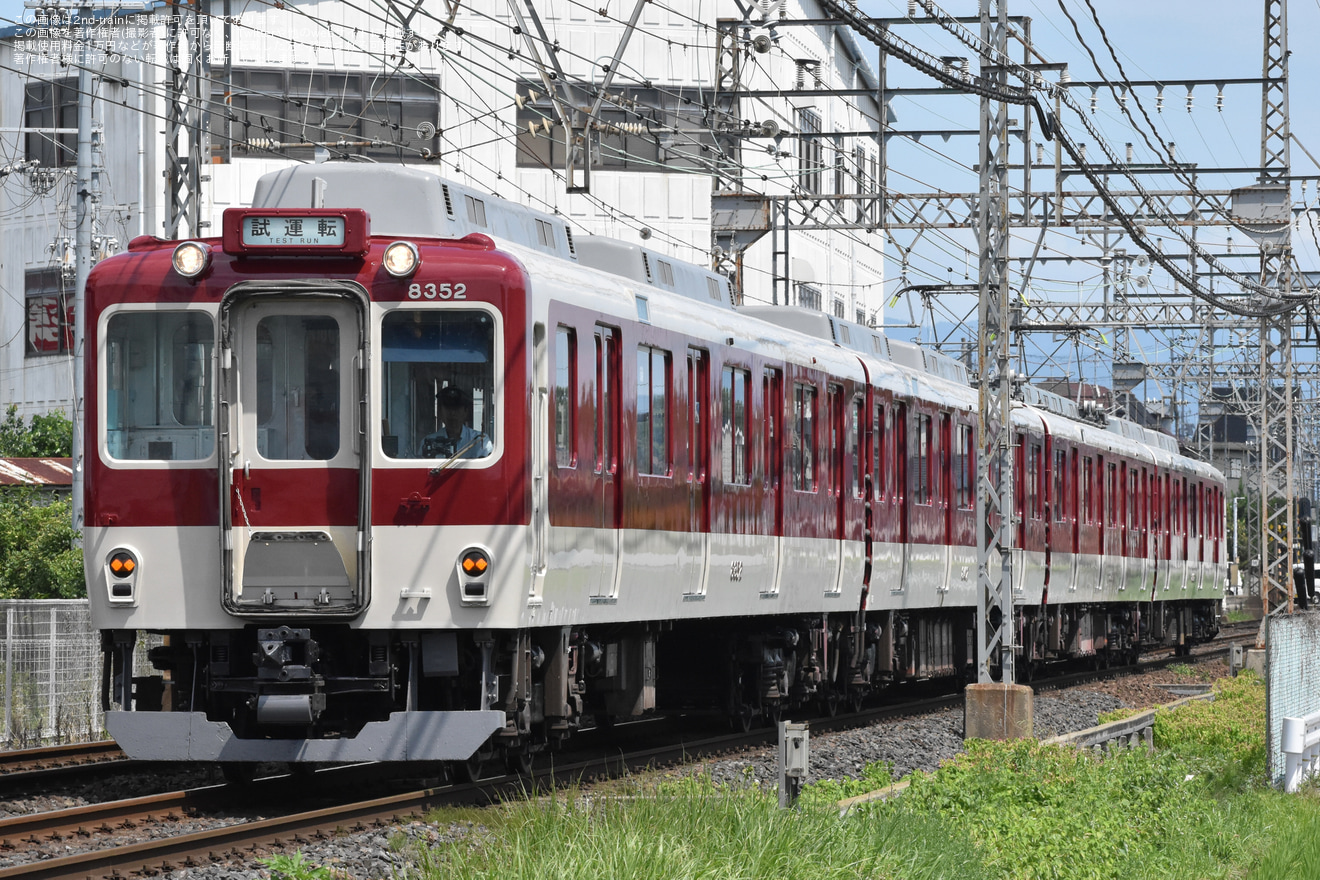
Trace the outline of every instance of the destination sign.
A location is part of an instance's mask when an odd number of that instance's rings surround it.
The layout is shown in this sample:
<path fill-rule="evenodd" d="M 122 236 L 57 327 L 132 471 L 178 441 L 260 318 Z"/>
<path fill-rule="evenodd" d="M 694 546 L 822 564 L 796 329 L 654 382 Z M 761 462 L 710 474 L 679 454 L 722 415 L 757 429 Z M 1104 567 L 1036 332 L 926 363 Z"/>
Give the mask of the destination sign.
<path fill-rule="evenodd" d="M 249 215 L 242 218 L 242 244 L 249 247 L 341 247 L 345 244 L 346 230 L 345 218 L 341 216 L 299 216 L 281 215 L 273 216 Z"/>

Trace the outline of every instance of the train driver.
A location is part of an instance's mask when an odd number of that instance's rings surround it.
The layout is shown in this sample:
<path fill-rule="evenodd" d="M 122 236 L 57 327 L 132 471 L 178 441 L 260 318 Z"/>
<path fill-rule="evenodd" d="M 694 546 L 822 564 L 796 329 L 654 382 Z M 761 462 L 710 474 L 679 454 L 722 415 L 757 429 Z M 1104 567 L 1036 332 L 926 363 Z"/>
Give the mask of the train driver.
<path fill-rule="evenodd" d="M 470 427 L 473 409 L 471 400 L 466 392 L 453 384 L 440 389 L 437 398 L 441 424 L 439 431 L 425 436 L 422 446 L 422 458 L 482 458 L 491 454 L 493 446 L 488 436 Z"/>

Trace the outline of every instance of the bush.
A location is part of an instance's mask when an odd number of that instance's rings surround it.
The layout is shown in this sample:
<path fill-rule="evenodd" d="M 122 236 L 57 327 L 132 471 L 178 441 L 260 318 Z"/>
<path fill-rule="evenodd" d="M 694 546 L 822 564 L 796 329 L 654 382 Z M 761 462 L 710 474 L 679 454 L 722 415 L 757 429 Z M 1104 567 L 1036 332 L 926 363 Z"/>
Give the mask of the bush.
<path fill-rule="evenodd" d="M 1156 714 L 1154 731 L 1156 748 L 1170 751 L 1198 765 L 1201 770 L 1215 776 L 1228 788 L 1239 788 L 1246 782 L 1263 780 L 1267 772 L 1265 685 L 1254 673 L 1244 671 L 1234 678 L 1221 679 L 1213 685 L 1214 701 L 1191 701 L 1173 710 L 1162 710 Z"/>
<path fill-rule="evenodd" d="M 915 773 L 904 796 L 878 809 L 938 818 L 969 833 L 992 875 L 1020 880 L 1047 880 L 1120 877 L 1209 877 L 1221 875 L 1226 865 L 1243 863 L 1247 858 L 1243 840 L 1225 829 L 1221 808 L 1186 762 L 1172 752 L 1150 755 L 1143 750 L 1123 750 L 1101 757 L 1090 752 L 1028 740 L 1009 742 L 968 741 L 967 751 L 932 774 Z"/>
<path fill-rule="evenodd" d="M 50 499 L 49 494 L 33 489 L 15 488 L 0 492 L 0 598 L 37 599 L 65 599 L 86 597 L 82 553 L 74 544 L 76 535 L 72 525 L 72 505 L 69 497 Z"/>

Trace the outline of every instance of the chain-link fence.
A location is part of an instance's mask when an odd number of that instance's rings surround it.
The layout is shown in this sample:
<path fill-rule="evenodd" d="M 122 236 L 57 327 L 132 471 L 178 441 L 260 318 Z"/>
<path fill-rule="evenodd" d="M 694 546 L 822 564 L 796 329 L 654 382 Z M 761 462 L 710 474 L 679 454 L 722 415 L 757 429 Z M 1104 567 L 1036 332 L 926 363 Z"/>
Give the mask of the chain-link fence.
<path fill-rule="evenodd" d="M 1266 640 L 1268 681 L 1267 694 L 1267 742 L 1271 776 L 1276 785 L 1282 785 L 1286 760 L 1281 747 L 1283 719 L 1287 717 L 1303 717 L 1320 709 L 1320 630 L 1320 612 L 1309 611 L 1269 617 L 1266 628 Z"/>
<path fill-rule="evenodd" d="M 104 738 L 100 701 L 101 655 L 98 635 L 92 628 L 86 600 L 1 600 L 0 605 L 0 625 L 5 703 L 0 741 L 9 749 L 28 748 L 54 743 L 87 741 Z"/>

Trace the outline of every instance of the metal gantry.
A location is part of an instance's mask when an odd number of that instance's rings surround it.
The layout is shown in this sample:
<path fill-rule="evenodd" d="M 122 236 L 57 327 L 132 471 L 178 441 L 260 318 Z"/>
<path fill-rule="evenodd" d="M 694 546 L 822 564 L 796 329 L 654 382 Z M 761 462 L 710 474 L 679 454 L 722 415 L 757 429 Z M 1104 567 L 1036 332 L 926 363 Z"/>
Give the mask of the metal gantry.
<path fill-rule="evenodd" d="M 1022 42 L 1025 59 L 1045 61 L 1030 44 L 1030 19 L 1008 16 L 1002 5 L 982 0 L 978 18 L 953 18 L 929 1 L 910 4 L 908 17 L 866 19 L 852 4 L 820 0 L 827 19 L 778 20 L 776 27 L 847 25 L 880 49 L 876 89 L 803 89 L 802 96 L 875 96 L 882 113 L 881 156 L 890 158 L 890 138 L 971 135 L 980 137 L 979 191 L 896 192 L 889 188 L 885 160 L 871 205 L 879 201 L 879 225 L 889 232 L 912 230 L 914 241 L 893 243 L 904 256 L 931 230 L 976 229 L 981 293 L 978 331 L 982 390 L 984 429 L 995 430 L 1003 353 L 1016 333 L 1067 332 L 1098 325 L 1115 328 L 1114 362 L 1129 359 L 1119 344 L 1133 328 L 1184 329 L 1195 337 L 1194 347 L 1176 363 L 1146 365 L 1146 380 L 1167 383 L 1177 419 L 1214 397 L 1214 388 L 1231 388 L 1230 397 L 1213 404 L 1251 421 L 1259 448 L 1245 456 L 1243 482 L 1260 496 L 1250 518 L 1259 525 L 1258 561 L 1267 611 L 1289 602 L 1294 531 L 1292 499 L 1298 488 L 1294 469 L 1312 475 L 1316 464 L 1300 458 L 1320 448 L 1316 419 L 1300 419 L 1296 408 L 1315 398 L 1320 376 L 1315 364 L 1294 365 L 1298 311 L 1284 307 L 1299 289 L 1288 232 L 1291 205 L 1289 152 L 1287 0 L 1264 0 L 1264 53 L 1261 77 L 1120 82 L 1116 86 L 1125 96 L 1139 88 L 1155 91 L 1157 112 L 1169 87 L 1192 89 L 1262 86 L 1262 149 L 1260 167 L 1208 168 L 1176 159 L 1170 143 L 1163 161 L 1145 165 L 1117 159 L 1110 152 L 1097 163 L 1075 155 L 1068 165 L 1058 151 L 1052 163 L 1030 155 L 1032 113 L 1026 105 L 1010 131 L 1003 104 L 985 92 L 1010 92 L 1007 40 Z M 1115 297 L 1106 303 L 1014 302 L 1015 316 L 1000 301 L 1007 287 L 1008 226 L 1070 227 L 1078 231 L 1154 227 L 1182 230 L 1190 253 L 1158 256 L 1185 263 L 1182 280 L 1213 291 L 1217 276 L 1224 275 L 1244 290 L 1227 296 L 1172 298 L 1114 286 Z M 981 96 L 979 129 L 918 132 L 897 131 L 886 114 L 890 99 L 899 95 L 936 99 L 971 92 Z M 892 33 L 899 24 L 942 27 L 980 55 L 981 71 L 978 77 L 933 68 L 928 55 Z M 1260 275 L 1225 271 L 1222 258 L 1195 244 L 1195 230 L 1202 225 L 1243 229 L 1260 247 Z M 875 228 L 844 214 L 821 217 L 791 198 L 762 214 L 765 232 L 783 225 L 776 250 L 787 251 L 790 231 Z M 982 493 L 989 508 L 982 552 L 1011 536 L 1011 515 L 997 520 L 1006 496 L 983 471 Z M 890 55 L 937 80 L 936 88 L 893 88 L 888 81 Z M 1253 174 L 1257 185 L 1236 189 L 1202 189 L 1197 180 L 1211 174 Z M 736 75 L 726 75 L 720 84 L 721 97 L 783 97 L 784 91 L 742 91 Z M 1136 182 L 1143 176 L 1172 172 L 1187 185 L 1182 189 L 1146 189 Z M 726 63 L 720 69 L 733 72 L 739 22 L 722 22 Z M 1071 82 L 1062 76 L 1051 99 L 1057 116 L 1062 89 L 1089 89 L 1094 96 L 1107 82 Z M 1212 426 L 1197 424 L 1190 446 L 1214 458 Z M 1250 197 L 1271 191 L 1279 214 L 1256 213 Z M 1022 160 L 1009 164 L 1006 142 L 1012 135 L 1023 138 Z M 1216 357 L 1216 334 L 1229 334 L 1233 355 Z M 1053 173 L 1053 180 L 1037 191 L 1029 175 L 1035 169 Z M 1085 175 L 1098 189 L 1065 188 L 1068 181 Z M 1002 592 L 987 574 L 982 591 L 997 602 Z M 999 454 L 987 436 L 985 469 L 993 468 Z M 1248 313 L 1266 311 L 1267 317 L 1247 317 L 1223 306 L 1232 299 Z M 1063 65 L 1025 63 L 1016 67 L 1055 70 Z M 1021 175 L 1020 185 L 1008 189 L 1008 174 Z M 964 25 L 980 25 L 979 43 Z M 717 241 L 734 241 L 733 236 L 716 230 Z M 1211 406 L 1195 417 L 1205 422 Z"/>

